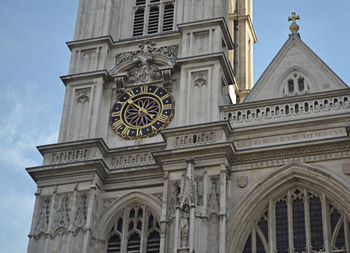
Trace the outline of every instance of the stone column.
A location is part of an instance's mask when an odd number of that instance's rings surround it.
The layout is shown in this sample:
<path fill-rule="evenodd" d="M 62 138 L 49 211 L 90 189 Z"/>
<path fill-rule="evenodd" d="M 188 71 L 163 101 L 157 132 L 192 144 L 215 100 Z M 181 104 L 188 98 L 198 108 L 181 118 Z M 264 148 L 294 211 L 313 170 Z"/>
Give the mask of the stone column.
<path fill-rule="evenodd" d="M 219 253 L 226 253 L 225 249 L 226 247 L 226 166 L 224 166 L 220 171 L 220 207 L 219 218 L 220 216 L 219 225 Z"/>
<path fill-rule="evenodd" d="M 95 213 L 96 210 L 94 210 L 96 200 L 97 186 L 97 182 L 96 184 L 97 179 L 97 175 L 95 175 L 95 177 L 90 187 L 89 200 L 89 202 L 87 212 L 86 226 L 85 227 L 86 231 L 84 235 L 82 248 L 82 252 L 89 252 L 89 247 L 91 236 L 92 227 L 93 223 L 93 217 Z"/>
<path fill-rule="evenodd" d="M 50 236 L 51 230 L 54 222 L 55 208 L 55 203 L 57 191 L 57 185 L 56 185 L 53 192 L 50 208 L 50 213 L 49 217 L 48 230 L 47 236 L 45 244 L 45 248 L 44 252 L 49 252 L 49 248 Z"/>
<path fill-rule="evenodd" d="M 35 202 L 33 214 L 31 228 L 30 232 L 28 236 L 29 238 L 29 242 L 27 252 L 32 252 L 32 249 L 34 241 L 34 237 L 35 227 L 37 223 L 38 218 L 38 214 L 40 206 L 40 199 L 41 189 L 42 188 L 38 187 L 36 192 L 35 193 Z"/>
<path fill-rule="evenodd" d="M 71 249 L 70 249 L 73 236 L 73 228 L 76 214 L 77 206 L 77 194 L 78 184 L 76 184 L 74 188 L 73 198 L 72 209 L 70 215 L 70 225 L 68 231 L 68 235 L 66 247 L 66 253 L 70 253 L 71 251 Z"/>
<path fill-rule="evenodd" d="M 161 228 L 160 235 L 160 253 L 165 253 L 165 245 L 166 227 L 166 218 L 168 206 L 169 205 L 168 200 L 168 189 L 169 185 L 168 178 L 168 172 L 165 172 L 163 179 L 163 192 L 162 211 L 160 221 L 160 230 Z"/>

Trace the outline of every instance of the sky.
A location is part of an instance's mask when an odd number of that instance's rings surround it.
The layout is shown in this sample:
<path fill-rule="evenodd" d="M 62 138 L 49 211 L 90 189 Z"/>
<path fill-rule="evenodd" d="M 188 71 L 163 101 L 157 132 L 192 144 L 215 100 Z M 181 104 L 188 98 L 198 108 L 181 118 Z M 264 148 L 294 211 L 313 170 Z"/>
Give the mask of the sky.
<path fill-rule="evenodd" d="M 68 73 L 70 52 L 65 43 L 73 39 L 78 0 L 1 0 L 0 15 L 0 121 L 0 170 L 2 177 L 0 189 L 0 253 L 10 253 L 25 252 L 31 223 L 36 185 L 24 168 L 41 165 L 42 157 L 35 147 L 39 145 L 49 144 L 57 142 L 59 126 L 64 97 L 65 88 L 59 77 Z M 289 30 L 288 16 L 294 11 L 302 18 L 299 22 L 301 38 L 323 61 L 349 85 L 350 81 L 350 70 L 348 61 L 350 54 L 349 14 L 350 0 L 295 0 L 291 1 L 279 0 L 254 0 L 253 22 L 259 42 L 254 47 L 254 80 L 256 81 L 288 38 Z"/>

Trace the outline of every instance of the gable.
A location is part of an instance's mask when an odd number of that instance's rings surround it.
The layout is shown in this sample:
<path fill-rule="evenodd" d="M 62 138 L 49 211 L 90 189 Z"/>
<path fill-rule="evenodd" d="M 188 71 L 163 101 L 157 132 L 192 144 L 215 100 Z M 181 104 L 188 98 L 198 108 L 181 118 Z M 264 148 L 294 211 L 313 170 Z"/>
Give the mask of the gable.
<path fill-rule="evenodd" d="M 308 94 L 332 90 L 348 88 L 348 87 L 322 60 L 300 39 L 300 35 L 296 33 L 297 34 L 291 34 L 290 37 L 264 72 L 246 98 L 244 102 L 256 101 L 298 95 Z"/>

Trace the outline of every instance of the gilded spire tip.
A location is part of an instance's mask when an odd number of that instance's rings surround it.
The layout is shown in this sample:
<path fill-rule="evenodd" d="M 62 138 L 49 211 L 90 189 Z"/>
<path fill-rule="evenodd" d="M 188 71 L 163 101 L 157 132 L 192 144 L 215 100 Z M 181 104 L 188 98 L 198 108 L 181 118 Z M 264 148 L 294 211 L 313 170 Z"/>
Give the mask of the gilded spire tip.
<path fill-rule="evenodd" d="M 288 17 L 288 21 L 292 21 L 291 25 L 290 26 L 290 30 L 294 35 L 294 33 L 298 33 L 299 29 L 299 25 L 296 22 L 296 20 L 300 20 L 300 16 L 299 15 L 297 16 L 295 12 L 292 12 L 292 16 L 290 17 Z"/>

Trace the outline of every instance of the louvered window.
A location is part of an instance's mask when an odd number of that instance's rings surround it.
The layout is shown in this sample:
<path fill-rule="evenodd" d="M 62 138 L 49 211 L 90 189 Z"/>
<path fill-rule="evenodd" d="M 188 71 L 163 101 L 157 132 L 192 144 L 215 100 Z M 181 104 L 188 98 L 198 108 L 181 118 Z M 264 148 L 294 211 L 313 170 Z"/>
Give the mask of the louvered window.
<path fill-rule="evenodd" d="M 163 24 L 163 31 L 171 31 L 173 28 L 174 10 L 174 5 L 172 4 L 167 4 L 164 9 Z"/>
<path fill-rule="evenodd" d="M 127 208 L 125 208 L 123 212 L 119 214 L 109 235 L 107 253 L 160 253 L 160 229 L 158 220 L 153 215 L 146 206 L 140 205 L 134 205 Z"/>
<path fill-rule="evenodd" d="M 133 36 L 139 36 L 148 34 L 152 34 L 169 31 L 173 30 L 174 16 L 174 0 L 136 0 L 135 5 L 135 9 L 133 29 Z"/>
<path fill-rule="evenodd" d="M 242 249 L 242 253 L 266 253 L 270 252 L 285 253 L 291 252 L 295 253 L 316 252 L 348 252 L 350 243 L 350 225 L 349 216 L 333 205 L 326 197 L 303 188 L 297 188 L 290 191 L 278 198 L 270 201 L 263 214 L 256 221 L 252 227 Z M 270 214 L 268 210 L 274 210 Z M 329 245 L 329 250 L 325 248 Z M 327 227 L 330 223 L 330 228 Z"/>
<path fill-rule="evenodd" d="M 143 35 L 144 21 L 144 9 L 140 8 L 135 13 L 134 23 L 133 36 L 136 36 Z"/>
<path fill-rule="evenodd" d="M 159 19 L 159 7 L 157 6 L 151 8 L 149 13 L 148 28 L 148 34 L 158 33 Z"/>

